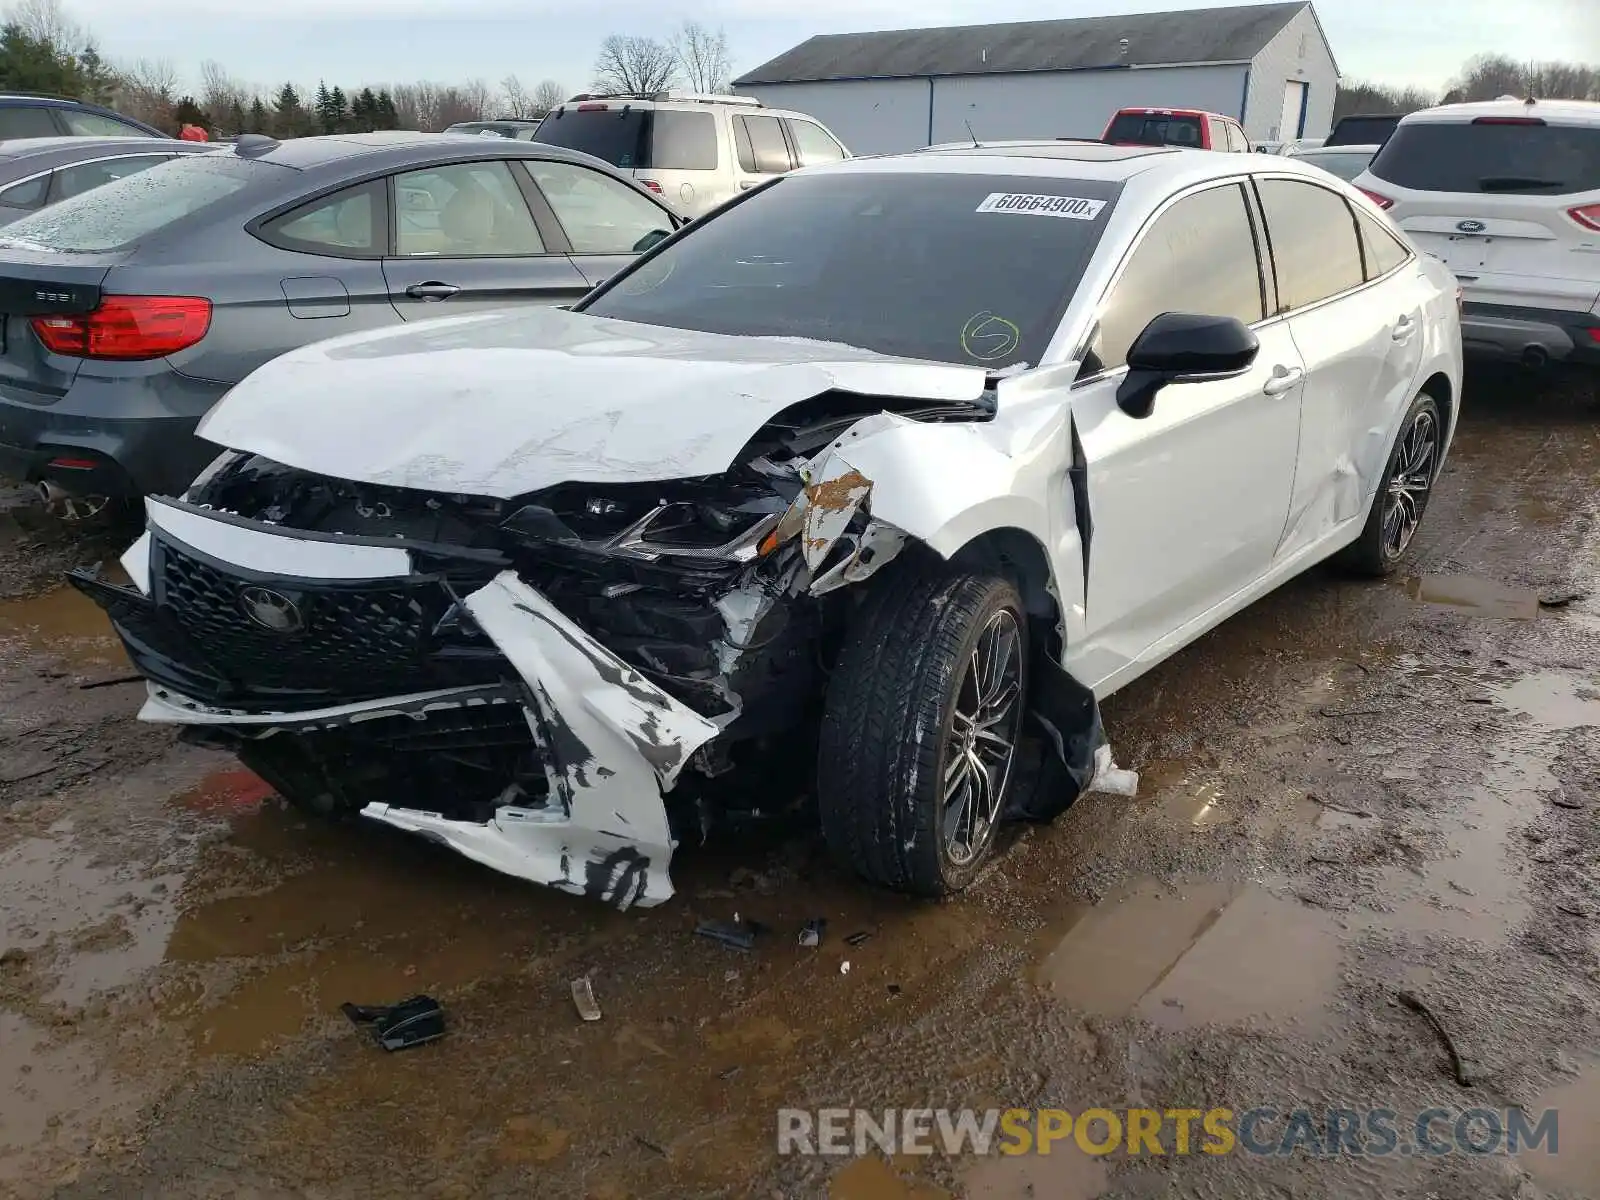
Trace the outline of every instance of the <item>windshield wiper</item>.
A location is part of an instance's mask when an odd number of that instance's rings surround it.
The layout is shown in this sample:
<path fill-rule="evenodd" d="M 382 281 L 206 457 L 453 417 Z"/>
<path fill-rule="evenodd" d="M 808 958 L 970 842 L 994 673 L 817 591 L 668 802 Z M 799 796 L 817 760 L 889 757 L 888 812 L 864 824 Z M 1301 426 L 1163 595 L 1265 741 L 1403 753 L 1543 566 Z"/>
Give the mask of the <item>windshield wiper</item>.
<path fill-rule="evenodd" d="M 1540 189 L 1559 189 L 1565 186 L 1564 181 L 1520 176 L 1483 177 L 1479 181 L 1480 190 L 1484 192 L 1510 191 L 1535 188 Z"/>

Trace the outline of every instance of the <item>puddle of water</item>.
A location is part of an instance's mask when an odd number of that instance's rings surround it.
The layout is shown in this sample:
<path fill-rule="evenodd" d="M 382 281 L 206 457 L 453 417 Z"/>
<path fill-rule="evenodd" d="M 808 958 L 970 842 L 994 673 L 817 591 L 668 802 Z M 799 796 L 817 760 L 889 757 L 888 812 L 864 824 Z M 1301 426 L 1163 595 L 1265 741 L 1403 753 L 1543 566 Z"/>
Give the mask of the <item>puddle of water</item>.
<path fill-rule="evenodd" d="M 950 1200 L 949 1194 L 942 1189 L 905 1182 L 882 1158 L 864 1157 L 854 1161 L 837 1172 L 831 1179 L 828 1194 L 829 1200 Z"/>
<path fill-rule="evenodd" d="M 52 941 L 71 943 L 52 959 L 58 980 L 49 1000 L 79 1006 L 97 991 L 124 985 L 160 962 L 176 916 L 172 894 L 182 877 L 176 874 L 142 877 L 127 867 L 103 866 L 56 838 L 38 837 L 23 840 L 0 854 L 0 878 L 5 880 L 6 903 L 0 907 L 0 952 L 13 948 L 36 952 Z"/>
<path fill-rule="evenodd" d="M 1410 578 L 1406 583 L 1406 589 L 1412 599 L 1425 603 L 1455 608 L 1469 615 L 1510 619 L 1533 620 L 1539 617 L 1538 594 L 1533 589 L 1513 587 L 1483 578 L 1461 575 L 1436 575 Z"/>
<path fill-rule="evenodd" d="M 127 658 L 102 609 L 73 587 L 65 585 L 38 596 L 0 602 L 0 637 L 23 639 L 31 646 L 78 666 L 127 666 Z M 126 581 L 119 571 L 107 570 L 107 576 L 117 582 Z"/>
<path fill-rule="evenodd" d="M 1052 1145 L 1049 1156 L 1035 1154 L 986 1157 L 963 1174 L 964 1200 L 1097 1200 L 1109 1186 L 1107 1168 L 1103 1161 L 1086 1155 L 1070 1142 L 1059 1142 Z"/>
<path fill-rule="evenodd" d="M 1528 715 L 1535 723 L 1554 731 L 1600 726 L 1600 682 L 1584 680 L 1558 672 L 1536 672 L 1522 677 L 1510 684 L 1494 689 L 1499 702 L 1511 711 Z"/>
<path fill-rule="evenodd" d="M 96 1129 L 107 1119 L 131 1112 L 136 1102 L 132 1092 L 93 1062 L 79 1045 L 52 1045 L 44 1031 L 13 1012 L 0 1012 L 0 1180 L 37 1180 L 37 1157 L 47 1144 L 60 1151 L 82 1153 L 90 1150 Z"/>
<path fill-rule="evenodd" d="M 1559 1147 L 1554 1155 L 1543 1149 L 1519 1154 L 1517 1161 L 1544 1187 L 1577 1195 L 1587 1194 L 1600 1178 L 1600 1139 L 1595 1136 L 1600 1127 L 1600 1067 L 1593 1067 L 1571 1082 L 1548 1090 L 1529 1107 L 1531 1118 L 1548 1107 L 1558 1110 Z"/>
<path fill-rule="evenodd" d="M 1296 1020 L 1316 1017 L 1337 986 L 1341 949 L 1337 927 L 1326 914 L 1255 888 L 1205 881 L 1187 885 L 1178 894 L 1149 881 L 1070 915 L 1067 929 L 1040 963 L 1034 978 L 1073 1008 L 1100 1015 L 1119 1016 L 1135 1013 L 1154 1024 L 1173 1029 L 1208 1023 L 1232 1023 L 1259 1016 Z"/>

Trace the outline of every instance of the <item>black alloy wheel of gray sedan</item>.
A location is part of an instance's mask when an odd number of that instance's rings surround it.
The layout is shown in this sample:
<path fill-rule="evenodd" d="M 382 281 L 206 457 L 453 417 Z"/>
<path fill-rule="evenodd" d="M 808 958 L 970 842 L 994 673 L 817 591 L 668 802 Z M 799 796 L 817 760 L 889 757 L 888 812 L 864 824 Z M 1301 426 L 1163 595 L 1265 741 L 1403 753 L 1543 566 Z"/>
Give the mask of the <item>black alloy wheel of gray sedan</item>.
<path fill-rule="evenodd" d="M 0 140 L 0 225 L 6 225 L 26 215 L 182 155 L 217 152 L 217 145 L 165 138 L 105 137 L 61 137 Z"/>
<path fill-rule="evenodd" d="M 644 189 L 587 154 L 512 139 L 387 132 L 276 141 L 260 135 L 162 163 L 0 227 L 0 475 L 39 484 L 48 497 L 127 497 L 182 490 L 216 454 L 192 435 L 201 415 L 250 371 L 289 350 L 336 336 L 412 321 L 521 304 L 567 305 L 683 223 Z"/>

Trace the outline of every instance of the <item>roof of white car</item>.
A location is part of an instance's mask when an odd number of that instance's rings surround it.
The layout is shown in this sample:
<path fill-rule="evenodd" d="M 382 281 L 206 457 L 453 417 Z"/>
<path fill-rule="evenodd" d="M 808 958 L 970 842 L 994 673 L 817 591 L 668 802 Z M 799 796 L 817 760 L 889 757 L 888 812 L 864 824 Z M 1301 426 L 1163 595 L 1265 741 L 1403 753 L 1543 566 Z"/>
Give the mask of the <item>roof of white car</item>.
<path fill-rule="evenodd" d="M 1600 124 L 1600 102 L 1565 100 L 1502 100 L 1445 105 L 1419 111 L 1405 116 L 1400 123 L 1469 123 L 1484 118 L 1497 119 L 1541 118 L 1563 124 Z"/>
<path fill-rule="evenodd" d="M 1293 158 L 1166 147 L 1116 146 L 1087 141 L 1041 140 L 938 146 L 902 154 L 862 157 L 806 169 L 805 174 L 825 172 L 876 172 L 946 174 L 995 174 L 1121 182 L 1157 172 L 1176 187 L 1250 173 L 1295 173 L 1321 179 L 1325 174 L 1312 164 L 1300 164 Z"/>

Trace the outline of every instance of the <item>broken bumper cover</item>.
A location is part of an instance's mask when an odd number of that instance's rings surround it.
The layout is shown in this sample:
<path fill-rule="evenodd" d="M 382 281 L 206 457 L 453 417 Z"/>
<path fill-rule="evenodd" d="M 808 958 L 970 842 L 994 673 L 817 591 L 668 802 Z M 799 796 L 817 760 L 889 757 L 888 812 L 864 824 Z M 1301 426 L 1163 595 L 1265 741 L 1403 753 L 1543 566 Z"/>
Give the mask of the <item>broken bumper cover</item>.
<path fill-rule="evenodd" d="M 218 521 L 152 499 L 148 505 L 151 534 L 137 542 L 125 561 L 136 587 L 123 589 L 83 574 L 73 580 L 107 609 L 132 658 L 152 680 L 141 720 L 223 731 L 245 742 L 377 725 L 393 718 L 418 722 L 464 709 L 518 709 L 544 768 L 549 788 L 538 805 L 511 791 L 485 820 L 460 820 L 435 811 L 372 802 L 360 810 L 365 817 L 429 838 L 499 871 L 622 906 L 658 904 L 674 894 L 668 869 L 674 844 L 662 798 L 695 752 L 721 730 L 662 691 L 580 629 L 510 571 L 500 573 L 461 601 L 477 629 L 498 648 L 501 680 L 287 711 L 233 709 L 194 696 L 181 684 L 185 671 L 206 691 L 205 657 L 180 629 L 165 622 L 150 596 L 153 557 L 172 541 L 213 563 L 230 564 L 247 593 L 279 579 L 290 594 L 309 578 L 355 587 L 396 584 L 412 567 L 404 550 L 282 535 L 253 525 Z M 295 631 L 284 630 L 286 648 Z"/>

